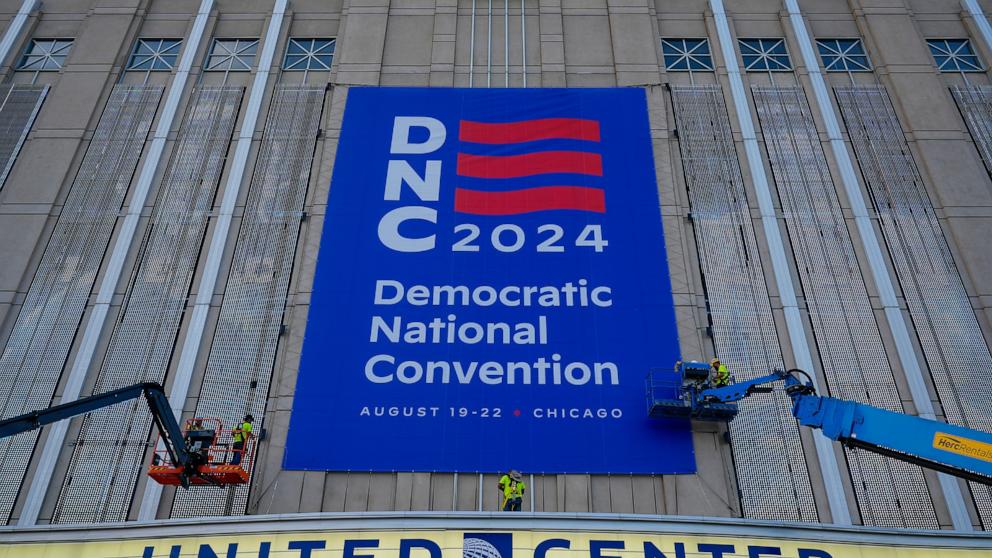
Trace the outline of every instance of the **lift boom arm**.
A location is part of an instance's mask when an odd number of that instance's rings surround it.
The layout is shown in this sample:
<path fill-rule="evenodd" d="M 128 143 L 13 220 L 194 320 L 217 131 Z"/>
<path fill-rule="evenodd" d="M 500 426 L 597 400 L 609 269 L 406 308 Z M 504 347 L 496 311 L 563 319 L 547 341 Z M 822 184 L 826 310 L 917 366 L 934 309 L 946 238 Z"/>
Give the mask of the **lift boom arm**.
<path fill-rule="evenodd" d="M 800 370 L 776 371 L 768 375 L 722 387 L 711 387 L 707 365 L 696 362 L 678 362 L 677 369 L 681 382 L 678 398 L 654 397 L 654 383 L 649 379 L 649 416 L 664 418 L 689 418 L 698 420 L 729 421 L 739 412 L 735 403 L 755 393 L 771 393 L 774 384 L 782 382 L 793 404 L 793 414 L 800 424 L 820 430 L 825 436 L 848 446 L 856 447 L 981 483 L 992 484 L 992 434 L 942 422 L 890 411 L 865 404 L 817 395 L 809 375 Z M 667 383 L 666 392 L 670 394 L 671 384 Z M 796 374 L 807 376 L 804 382 Z"/>
<path fill-rule="evenodd" d="M 186 450 L 181 429 L 176 420 L 162 386 L 157 383 L 149 382 L 127 387 L 65 403 L 45 409 L 31 412 L 12 418 L 0 421 L 0 438 L 11 436 L 126 401 L 136 399 L 143 395 L 147 401 L 154 420 L 172 462 L 186 468 L 192 463 L 191 454 Z"/>
<path fill-rule="evenodd" d="M 792 372 L 777 371 L 770 375 L 733 385 L 701 391 L 700 396 L 704 402 L 711 401 L 726 403 L 738 401 L 754 393 L 769 391 L 770 384 L 784 382 L 786 392 L 793 401 L 793 414 L 800 424 L 820 430 L 827 437 L 842 443 L 985 484 L 992 484 L 992 434 L 955 425 L 890 411 L 865 404 L 816 395 L 812 383 L 800 380 Z"/>

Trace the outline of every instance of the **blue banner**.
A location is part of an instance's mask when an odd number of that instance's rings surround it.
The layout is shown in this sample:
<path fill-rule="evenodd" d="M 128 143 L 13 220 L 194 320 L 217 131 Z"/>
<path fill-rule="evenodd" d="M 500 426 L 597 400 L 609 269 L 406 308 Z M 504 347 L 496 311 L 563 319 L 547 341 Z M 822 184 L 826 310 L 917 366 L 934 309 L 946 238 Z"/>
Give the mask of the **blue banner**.
<path fill-rule="evenodd" d="M 642 89 L 515 89 L 353 88 L 349 91 L 328 203 L 285 456 L 285 469 L 395 471 L 500 471 L 513 468 L 532 473 L 692 473 L 696 471 L 689 422 L 647 419 L 644 378 L 651 367 L 670 366 L 680 357 L 660 213 L 645 95 Z"/>

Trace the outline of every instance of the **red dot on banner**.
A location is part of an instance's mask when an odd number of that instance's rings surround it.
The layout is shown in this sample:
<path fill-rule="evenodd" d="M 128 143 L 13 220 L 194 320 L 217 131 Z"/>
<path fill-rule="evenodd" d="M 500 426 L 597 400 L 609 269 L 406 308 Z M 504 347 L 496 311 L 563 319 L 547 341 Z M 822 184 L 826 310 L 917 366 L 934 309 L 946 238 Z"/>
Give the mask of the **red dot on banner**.
<path fill-rule="evenodd" d="M 521 414 L 521 410 L 519 409 L 515 409 L 513 412 L 514 416 L 518 416 L 518 418 Z"/>

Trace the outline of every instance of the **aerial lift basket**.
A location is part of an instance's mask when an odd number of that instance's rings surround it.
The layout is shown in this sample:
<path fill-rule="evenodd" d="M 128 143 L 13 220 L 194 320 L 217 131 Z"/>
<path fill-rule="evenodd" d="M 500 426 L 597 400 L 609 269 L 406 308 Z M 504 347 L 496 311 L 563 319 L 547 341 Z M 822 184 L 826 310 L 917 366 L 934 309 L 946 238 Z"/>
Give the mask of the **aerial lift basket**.
<path fill-rule="evenodd" d="M 738 407 L 735 403 L 705 402 L 700 400 L 698 394 L 711 387 L 710 380 L 710 366 L 706 363 L 694 361 L 678 361 L 673 369 L 652 369 L 646 379 L 647 402 L 648 416 L 652 418 L 685 419 L 724 422 L 732 420 L 738 412 Z"/>
<path fill-rule="evenodd" d="M 233 431 L 224 429 L 221 421 L 216 418 L 193 418 L 186 421 L 183 430 L 185 447 L 194 459 L 192 466 L 196 471 L 185 472 L 183 467 L 173 463 L 168 452 L 161 443 L 157 443 L 148 474 L 155 481 L 164 485 L 181 486 L 185 475 L 191 485 L 207 485 L 222 486 L 244 484 L 249 481 L 255 455 L 255 438 L 249 436 L 242 449 L 234 449 Z"/>

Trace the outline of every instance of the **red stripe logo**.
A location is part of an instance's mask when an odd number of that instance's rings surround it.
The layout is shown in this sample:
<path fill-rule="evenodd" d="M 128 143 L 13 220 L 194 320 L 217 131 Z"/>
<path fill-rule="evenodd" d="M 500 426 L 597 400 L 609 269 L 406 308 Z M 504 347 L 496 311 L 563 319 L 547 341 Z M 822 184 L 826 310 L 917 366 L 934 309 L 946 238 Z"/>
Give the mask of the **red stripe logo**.
<path fill-rule="evenodd" d="M 532 181 L 526 186 L 516 186 L 514 179 L 551 174 L 565 174 L 603 177 L 602 157 L 599 153 L 567 149 L 535 151 L 521 154 L 507 155 L 474 154 L 459 152 L 457 158 L 457 176 L 475 179 L 469 188 L 455 188 L 455 212 L 479 215 L 511 215 L 553 210 L 573 210 L 605 213 L 605 191 L 600 187 L 571 185 L 534 186 Z M 547 118 L 514 122 L 490 123 L 461 120 L 459 131 L 460 142 L 492 146 L 504 146 L 542 140 L 574 140 L 600 142 L 600 124 L 594 120 L 567 118 Z M 479 146 L 472 150 L 478 152 Z"/>
<path fill-rule="evenodd" d="M 544 174 L 579 174 L 597 176 L 602 176 L 602 163 L 600 154 L 571 151 L 546 151 L 520 155 L 500 156 L 474 155 L 463 153 L 458 153 L 457 175 L 475 178 L 516 178 Z"/>
<path fill-rule="evenodd" d="M 462 142 L 486 144 L 510 144 L 552 139 L 567 139 L 600 142 L 600 128 L 596 120 L 565 118 L 547 118 L 516 122 L 502 123 L 485 123 L 460 120 L 459 138 Z"/>
<path fill-rule="evenodd" d="M 547 210 L 580 210 L 601 213 L 605 212 L 605 196 L 603 190 L 596 188 L 569 186 L 546 186 L 512 191 L 492 192 L 455 188 L 455 211 L 463 213 L 479 215 L 508 215 L 528 213 Z"/>

